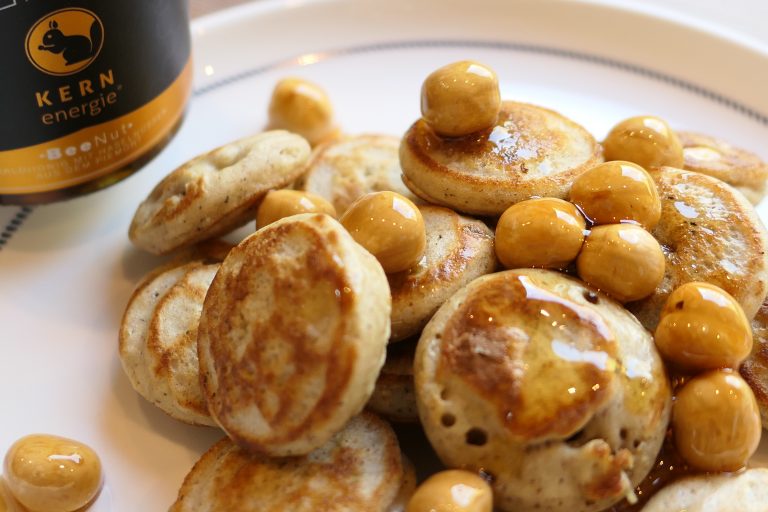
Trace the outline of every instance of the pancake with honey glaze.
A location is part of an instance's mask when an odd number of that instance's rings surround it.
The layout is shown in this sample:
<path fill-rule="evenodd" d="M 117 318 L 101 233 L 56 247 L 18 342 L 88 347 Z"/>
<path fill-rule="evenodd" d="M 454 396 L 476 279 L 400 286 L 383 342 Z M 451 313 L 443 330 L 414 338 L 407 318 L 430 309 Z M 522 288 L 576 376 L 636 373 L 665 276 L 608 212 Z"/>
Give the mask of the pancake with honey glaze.
<path fill-rule="evenodd" d="M 275 459 L 246 451 L 226 438 L 214 445 L 194 466 L 182 484 L 177 500 L 168 512 L 384 512 L 395 499 L 403 482 L 403 468 L 398 442 L 390 427 L 383 421 L 368 412 L 354 418 L 319 448 L 306 456 Z"/>
<path fill-rule="evenodd" d="M 393 422 L 419 422 L 414 389 L 413 365 L 414 355 L 417 339 L 411 339 L 395 344 L 390 344 L 387 349 L 387 354 L 385 363 L 381 370 L 373 392 L 366 406 L 370 410 Z"/>
<path fill-rule="evenodd" d="M 768 296 L 752 321 L 753 347 L 750 356 L 745 360 L 740 369 L 740 373 L 752 388 L 760 410 L 763 427 L 768 430 Z"/>
<path fill-rule="evenodd" d="M 244 240 L 227 255 L 205 298 L 198 334 L 198 350 L 202 384 L 211 415 L 235 442 L 252 450 L 275 456 L 303 455 L 320 446 L 361 410 L 370 396 L 384 360 L 389 331 L 391 301 L 386 277 L 378 261 L 354 241 L 345 229 L 329 215 L 305 214 L 285 218 L 266 226 Z"/>
<path fill-rule="evenodd" d="M 313 153 L 304 175 L 298 188 L 319 195 L 332 203 L 339 215 L 343 214 L 352 202 L 366 193 L 382 191 L 394 191 L 415 201 L 419 201 L 403 183 L 398 154 L 399 138 L 387 135 L 364 134 L 353 136 L 346 136 L 319 146 Z"/>
<path fill-rule="evenodd" d="M 580 174 L 602 161 L 599 145 L 584 128 L 554 111 L 528 104 L 504 101 L 496 127 L 459 138 L 446 138 L 436 135 L 423 119 L 416 121 L 404 135 L 400 148 L 400 161 L 404 175 L 403 180 L 412 191 L 428 202 L 446 206 L 462 212 L 485 215 L 499 215 L 514 203 L 536 196 L 565 198 L 572 182 Z"/>
<path fill-rule="evenodd" d="M 649 512 L 766 512 L 768 505 L 768 468 L 755 468 L 736 474 L 702 475 L 685 478 L 663 488 L 651 498 L 642 511 Z"/>
<path fill-rule="evenodd" d="M 768 235 L 754 208 L 743 195 L 722 181 L 704 174 L 667 167 L 649 171 L 657 186 L 662 207 L 660 220 L 652 233 L 661 245 L 666 261 L 664 278 L 652 295 L 627 306 L 650 331 L 655 330 L 661 310 L 668 296 L 677 287 L 690 281 L 703 281 L 721 287 L 738 301 L 749 319 L 754 317 L 768 291 Z"/>
<path fill-rule="evenodd" d="M 483 222 L 460 215 L 448 209 L 434 206 L 420 206 L 426 229 L 426 246 L 425 255 L 418 265 L 406 271 L 388 275 L 392 298 L 391 341 L 398 341 L 419 333 L 442 303 L 462 287 L 477 277 L 494 271 L 496 267 L 496 258 L 494 250 L 494 234 Z"/>
<path fill-rule="evenodd" d="M 753 153 L 733 146 L 725 141 L 710 136 L 689 132 L 677 132 L 679 138 L 683 147 L 684 165 L 685 169 L 709 175 L 724 181 L 741 192 L 754 204 L 759 203 L 765 195 L 768 178 L 768 165 L 759 157 Z"/>
<path fill-rule="evenodd" d="M 173 171 L 161 181 L 138 207 L 129 229 L 129 237 L 136 246 L 154 254 L 164 254 L 200 241 L 225 234 L 251 221 L 262 198 L 270 190 L 288 186 L 300 176 L 310 153 L 309 143 L 300 136 L 284 131 L 276 130 L 262 133 L 227 144 L 195 158 Z"/>
<path fill-rule="evenodd" d="M 134 388 L 139 394 L 171 416 L 181 421 L 192 424 L 216 426 L 210 416 L 199 383 L 199 368 L 197 356 L 197 326 L 205 294 L 219 264 L 205 264 L 201 261 L 193 261 L 180 266 L 164 267 L 150 274 L 137 288 L 130 299 L 124 314 L 119 335 L 119 354 L 125 372 Z"/>
<path fill-rule="evenodd" d="M 433 447 L 446 465 L 484 472 L 491 475 L 495 506 L 502 511 L 590 512 L 602 510 L 629 494 L 650 470 L 661 447 L 669 419 L 672 392 L 651 335 L 619 303 L 591 290 L 579 281 L 554 271 L 526 269 L 507 271 L 480 277 L 456 294 L 441 307 L 425 329 L 418 343 L 414 366 L 418 408 L 422 423 Z"/>

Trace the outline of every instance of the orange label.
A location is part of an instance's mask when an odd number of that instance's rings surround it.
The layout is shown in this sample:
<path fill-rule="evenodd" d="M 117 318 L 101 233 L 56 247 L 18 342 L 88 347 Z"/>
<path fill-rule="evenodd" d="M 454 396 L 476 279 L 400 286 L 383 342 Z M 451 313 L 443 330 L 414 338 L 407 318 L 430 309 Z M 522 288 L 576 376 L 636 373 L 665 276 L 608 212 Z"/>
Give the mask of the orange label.
<path fill-rule="evenodd" d="M 177 122 L 182 114 L 190 92 L 192 69 L 189 60 L 178 78 L 158 96 L 141 107 L 127 114 L 107 122 L 88 127 L 66 136 L 45 143 L 0 153 L 0 194 L 19 194 L 52 191 L 90 181 L 125 166 L 151 149 L 163 139 Z"/>

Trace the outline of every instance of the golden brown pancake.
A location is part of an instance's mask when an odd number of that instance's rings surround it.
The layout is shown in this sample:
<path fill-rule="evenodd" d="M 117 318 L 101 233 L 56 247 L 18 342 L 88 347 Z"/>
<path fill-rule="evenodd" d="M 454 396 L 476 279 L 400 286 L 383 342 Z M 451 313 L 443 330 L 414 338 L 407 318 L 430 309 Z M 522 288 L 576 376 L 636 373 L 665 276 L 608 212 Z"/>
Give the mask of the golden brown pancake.
<path fill-rule="evenodd" d="M 196 157 L 173 171 L 160 182 L 139 206 L 129 227 L 129 236 L 134 245 L 154 254 L 164 254 L 200 241 L 224 235 L 253 219 L 260 201 L 269 190 L 289 186 L 300 176 L 310 153 L 309 143 L 301 137 L 285 131 L 275 130 L 238 140 Z"/>
<path fill-rule="evenodd" d="M 390 427 L 372 414 L 364 413 L 350 421 L 345 427 L 312 453 L 302 457 L 272 458 L 250 453 L 226 438 L 214 445 L 194 466 L 182 484 L 177 501 L 170 507 L 170 512 L 384 512 L 396 498 L 404 481 L 403 467 L 398 442 Z"/>
<path fill-rule="evenodd" d="M 754 317 L 768 291 L 768 236 L 752 205 L 739 192 L 720 180 L 703 174 L 667 167 L 649 171 L 658 187 L 662 207 L 661 220 L 652 233 L 661 245 L 666 261 L 664 278 L 650 297 L 627 305 L 648 330 L 654 331 L 659 315 L 669 293 L 682 284 L 693 281 L 707 282 L 723 288 L 738 301 L 749 319 Z"/>
<path fill-rule="evenodd" d="M 389 344 L 386 359 L 375 385 L 374 391 L 365 407 L 392 422 L 419 422 L 414 389 L 413 362 L 417 339 L 411 339 L 395 344 Z"/>
<path fill-rule="evenodd" d="M 627 495 L 651 468 L 662 443 L 668 423 L 671 401 L 670 385 L 650 334 L 619 304 L 562 273 L 544 270 L 512 270 L 480 277 L 449 299 L 434 316 L 419 339 L 414 366 L 418 408 L 422 423 L 433 447 L 446 465 L 484 472 L 491 476 L 496 508 L 508 512 L 592 512 L 604 509 Z"/>
<path fill-rule="evenodd" d="M 683 146 L 684 164 L 685 169 L 709 175 L 724 181 L 741 192 L 754 204 L 759 203 L 765 195 L 768 178 L 768 165 L 759 157 L 753 153 L 733 146 L 727 142 L 710 136 L 689 132 L 677 132 Z"/>
<path fill-rule="evenodd" d="M 229 252 L 214 280 L 205 299 L 198 334 L 198 350 L 202 385 L 211 415 L 235 442 L 254 451 L 274 456 L 304 455 L 323 444 L 361 410 L 371 394 L 384 358 L 388 338 L 391 301 L 386 277 L 378 261 L 354 241 L 339 223 L 326 214 L 304 214 L 281 219 L 257 231 Z"/>
<path fill-rule="evenodd" d="M 494 233 L 481 221 L 464 216 L 445 208 L 433 206 L 420 206 L 426 229 L 426 249 L 424 257 L 418 265 L 406 271 L 388 275 L 392 298 L 392 328 L 391 341 L 399 341 L 419 333 L 442 303 L 462 287 L 477 277 L 492 272 L 496 267 L 496 256 L 494 250 Z"/>
<path fill-rule="evenodd" d="M 752 322 L 753 342 L 753 348 L 749 357 L 745 360 L 740 369 L 741 374 L 749 384 L 753 391 L 759 407 L 764 428 L 768 430 L 768 296 L 761 306 Z"/>
<path fill-rule="evenodd" d="M 122 321 L 119 336 L 119 354 L 125 372 L 135 390 L 147 400 L 157 406 L 170 416 L 190 424 L 216 426 L 211 418 L 199 384 L 199 368 L 197 354 L 197 328 L 205 294 L 212 279 L 218 268 L 218 264 L 206 264 L 198 260 L 179 266 L 162 267 L 148 276 L 135 290 L 127 305 Z"/>
<path fill-rule="evenodd" d="M 536 196 L 565 198 L 572 182 L 578 175 L 602 161 L 599 144 L 584 128 L 554 111 L 528 104 L 506 101 L 502 106 L 496 127 L 459 138 L 446 138 L 436 135 L 423 119 L 416 121 L 404 135 L 400 148 L 400 160 L 406 185 L 417 195 L 428 202 L 449 207 L 461 212 L 484 215 L 499 215 L 512 204 Z"/>
<path fill-rule="evenodd" d="M 400 139 L 389 135 L 365 134 L 338 138 L 321 145 L 313 152 L 304 175 L 300 181 L 298 188 L 321 196 L 333 204 L 340 217 L 354 201 L 366 193 L 382 191 L 393 191 L 405 196 L 414 201 L 419 201 L 402 182 L 398 151 Z"/>

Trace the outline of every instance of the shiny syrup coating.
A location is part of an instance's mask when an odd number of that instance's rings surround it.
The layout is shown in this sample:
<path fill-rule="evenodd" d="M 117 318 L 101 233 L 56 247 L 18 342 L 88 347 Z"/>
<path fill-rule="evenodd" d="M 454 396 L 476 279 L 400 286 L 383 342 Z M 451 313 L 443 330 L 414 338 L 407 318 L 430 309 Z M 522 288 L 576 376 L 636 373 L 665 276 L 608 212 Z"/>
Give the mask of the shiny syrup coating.
<path fill-rule="evenodd" d="M 734 371 L 726 369 L 711 371 L 694 377 L 678 390 L 673 409 L 672 426 L 676 448 L 685 461 L 695 469 L 714 472 L 733 471 L 741 469 L 758 448 L 762 428 L 757 403 L 749 385 Z"/>
<path fill-rule="evenodd" d="M 333 205 L 321 196 L 308 192 L 286 189 L 269 191 L 258 209 L 256 217 L 256 228 L 259 229 L 282 218 L 304 213 L 324 213 L 336 218 L 337 213 Z"/>
<path fill-rule="evenodd" d="M 603 142 L 604 156 L 606 161 L 621 160 L 633 162 L 645 168 L 664 166 L 682 168 L 684 161 L 682 144 L 676 134 L 663 119 L 652 116 L 637 116 L 623 120 L 613 127 Z"/>
<path fill-rule="evenodd" d="M 532 267 L 560 269 L 566 266 L 575 259 L 581 249 L 584 240 L 585 220 L 573 204 L 556 198 L 543 198 L 524 201 L 509 207 L 502 215 L 497 224 L 496 231 L 495 247 L 498 258 L 506 268 L 515 268 Z"/>
<path fill-rule="evenodd" d="M 625 498 L 610 508 L 605 512 L 640 512 L 653 495 L 667 485 L 681 478 L 695 473 L 676 451 L 672 437 L 671 428 L 651 470 L 645 478 L 635 487 L 634 492 L 637 502 L 631 503 Z"/>
<path fill-rule="evenodd" d="M 633 224 L 613 224 L 594 227 L 587 237 L 583 248 L 576 261 L 578 274 L 585 282 L 609 294 L 621 302 L 626 302 L 640 299 L 652 294 L 664 277 L 665 263 L 664 255 L 660 246 L 653 236 L 641 227 Z"/>
<path fill-rule="evenodd" d="M 492 69 L 480 63 L 472 61 L 459 61 L 440 68 L 428 76 L 423 84 L 421 94 L 421 109 L 423 117 L 435 133 L 447 137 L 463 136 L 493 126 L 498 117 L 501 106 L 501 100 L 497 75 Z"/>
<path fill-rule="evenodd" d="M 546 280 L 548 276 L 527 275 L 520 271 L 508 271 L 483 277 L 486 284 L 469 294 L 447 324 L 441 337 L 441 351 L 438 376 L 449 375 L 471 387 L 478 398 L 491 405 L 509 437 L 520 443 L 538 442 L 547 439 L 565 439 L 583 427 L 610 398 L 609 391 L 618 379 L 614 334 L 604 319 L 594 310 L 560 295 L 539 284 L 539 279 Z M 506 389 L 508 393 L 499 393 L 499 389 Z"/>
<path fill-rule="evenodd" d="M 385 191 L 366 194 L 354 202 L 340 218 L 341 223 L 358 243 L 375 256 L 387 274 L 406 270 L 419 263 L 424 254 L 426 246 L 426 231 L 423 217 L 417 206 L 407 198 L 394 192 Z"/>
<path fill-rule="evenodd" d="M 89 447 L 77 441 L 50 435 L 37 434 L 27 436 L 18 440 L 11 447 L 4 458 L 4 474 L 8 488 L 15 498 L 31 512 L 72 512 L 84 506 L 93 500 L 100 490 L 103 479 L 101 462 L 96 453 Z"/>
<path fill-rule="evenodd" d="M 661 318 L 655 332 L 655 343 L 665 359 L 687 370 L 704 370 L 720 368 L 738 368 L 751 352 L 753 343 L 751 327 L 741 307 L 732 296 L 720 288 L 711 284 L 699 282 L 691 282 L 676 288 L 669 296 L 661 314 Z"/>
<path fill-rule="evenodd" d="M 625 161 L 611 161 L 596 166 L 582 174 L 575 180 L 570 192 L 570 200 L 579 207 L 595 225 L 620 223 L 622 221 L 635 221 L 648 230 L 653 229 L 659 221 L 661 214 L 661 203 L 656 186 L 651 176 L 639 165 Z"/>
<path fill-rule="evenodd" d="M 492 512 L 493 502 L 492 490 L 488 482 L 476 474 L 465 470 L 445 470 L 431 476 L 418 487 L 408 503 L 405 512 Z"/>

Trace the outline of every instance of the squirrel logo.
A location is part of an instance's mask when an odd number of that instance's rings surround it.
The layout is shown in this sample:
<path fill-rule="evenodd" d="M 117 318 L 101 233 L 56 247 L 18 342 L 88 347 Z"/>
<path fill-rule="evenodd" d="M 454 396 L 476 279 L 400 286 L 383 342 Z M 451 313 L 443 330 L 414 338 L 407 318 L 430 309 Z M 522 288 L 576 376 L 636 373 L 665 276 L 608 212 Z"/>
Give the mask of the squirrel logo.
<path fill-rule="evenodd" d="M 98 55 L 102 47 L 104 30 L 101 20 L 92 12 L 82 8 L 67 8 L 50 13 L 37 21 L 28 32 L 26 40 L 26 49 L 29 60 L 39 70 L 52 75 L 70 75 L 87 67 Z"/>

